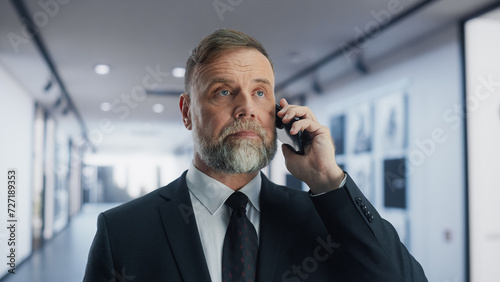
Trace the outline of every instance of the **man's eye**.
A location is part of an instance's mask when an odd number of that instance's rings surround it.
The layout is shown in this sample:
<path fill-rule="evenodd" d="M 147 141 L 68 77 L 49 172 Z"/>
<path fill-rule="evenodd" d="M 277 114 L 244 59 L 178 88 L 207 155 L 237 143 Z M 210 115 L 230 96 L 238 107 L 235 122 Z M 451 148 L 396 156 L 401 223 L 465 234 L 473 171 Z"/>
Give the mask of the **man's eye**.
<path fill-rule="evenodd" d="M 257 91 L 256 94 L 258 97 L 262 97 L 266 95 L 265 94 L 264 91 Z"/>
<path fill-rule="evenodd" d="M 220 90 L 218 94 L 222 96 L 226 96 L 230 94 L 229 90 Z"/>

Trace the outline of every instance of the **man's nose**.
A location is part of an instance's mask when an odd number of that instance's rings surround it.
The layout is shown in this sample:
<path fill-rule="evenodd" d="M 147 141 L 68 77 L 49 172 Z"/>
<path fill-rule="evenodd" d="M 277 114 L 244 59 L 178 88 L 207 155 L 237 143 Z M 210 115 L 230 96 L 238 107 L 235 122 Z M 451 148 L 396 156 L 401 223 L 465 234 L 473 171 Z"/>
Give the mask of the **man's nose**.
<path fill-rule="evenodd" d="M 254 118 L 256 117 L 255 108 L 255 103 L 250 93 L 240 92 L 236 99 L 235 117 L 236 119 L 243 118 Z"/>

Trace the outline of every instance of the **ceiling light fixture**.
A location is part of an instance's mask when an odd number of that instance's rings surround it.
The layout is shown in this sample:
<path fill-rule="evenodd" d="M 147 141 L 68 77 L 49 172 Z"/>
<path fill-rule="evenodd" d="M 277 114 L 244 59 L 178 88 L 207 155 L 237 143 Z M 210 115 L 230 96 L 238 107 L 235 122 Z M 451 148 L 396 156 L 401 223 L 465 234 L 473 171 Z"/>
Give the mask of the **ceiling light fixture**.
<path fill-rule="evenodd" d="M 165 107 L 163 106 L 165 105 L 159 104 L 154 104 L 152 108 L 155 113 L 161 113 L 163 112 Z"/>
<path fill-rule="evenodd" d="M 177 67 L 172 70 L 172 75 L 177 78 L 183 78 L 185 74 L 185 68 L 181 67 Z"/>
<path fill-rule="evenodd" d="M 100 109 L 105 112 L 106 112 L 111 110 L 112 108 L 112 107 L 111 103 L 107 102 L 103 102 L 102 104 L 101 102 Z"/>
<path fill-rule="evenodd" d="M 110 71 L 110 66 L 105 64 L 97 64 L 94 69 L 97 74 L 104 75 L 108 74 Z"/>

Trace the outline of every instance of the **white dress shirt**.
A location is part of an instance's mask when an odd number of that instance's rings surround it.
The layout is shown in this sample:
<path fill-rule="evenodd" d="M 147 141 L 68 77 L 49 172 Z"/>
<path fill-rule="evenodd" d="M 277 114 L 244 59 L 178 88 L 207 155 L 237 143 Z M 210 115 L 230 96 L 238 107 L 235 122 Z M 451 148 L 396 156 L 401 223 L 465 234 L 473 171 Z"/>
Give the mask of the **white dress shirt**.
<path fill-rule="evenodd" d="M 199 170 L 192 163 L 186 175 L 187 184 L 189 191 L 195 217 L 202 245 L 208 268 L 212 281 L 222 281 L 222 265 L 221 267 L 223 243 L 226 231 L 229 224 L 232 209 L 223 204 L 234 191 L 230 188 L 222 183 L 210 177 Z M 249 198 L 249 202 L 247 205 L 247 216 L 254 226 L 258 237 L 260 228 L 260 215 L 259 198 L 261 187 L 261 175 L 259 173 L 246 185 L 239 190 Z"/>

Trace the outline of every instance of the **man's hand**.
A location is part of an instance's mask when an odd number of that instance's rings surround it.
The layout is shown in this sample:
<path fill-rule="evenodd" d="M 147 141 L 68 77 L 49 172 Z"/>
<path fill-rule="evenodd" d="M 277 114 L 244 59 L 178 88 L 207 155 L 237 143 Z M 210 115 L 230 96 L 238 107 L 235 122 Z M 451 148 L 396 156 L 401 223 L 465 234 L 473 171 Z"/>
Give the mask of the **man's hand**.
<path fill-rule="evenodd" d="M 293 136 L 301 130 L 306 130 L 311 140 L 304 148 L 305 154 L 301 155 L 295 153 L 284 145 L 282 147 L 287 169 L 297 178 L 305 182 L 310 188 L 313 194 L 331 191 L 338 188 L 344 177 L 344 173 L 337 164 L 335 160 L 335 147 L 328 128 L 318 123 L 316 118 L 308 107 L 301 106 L 289 105 L 285 99 L 280 99 L 280 105 L 283 109 L 276 114 L 283 119 L 283 123 L 288 123 L 292 121 L 293 117 L 300 117 L 301 120 L 294 122 L 290 132 Z"/>

